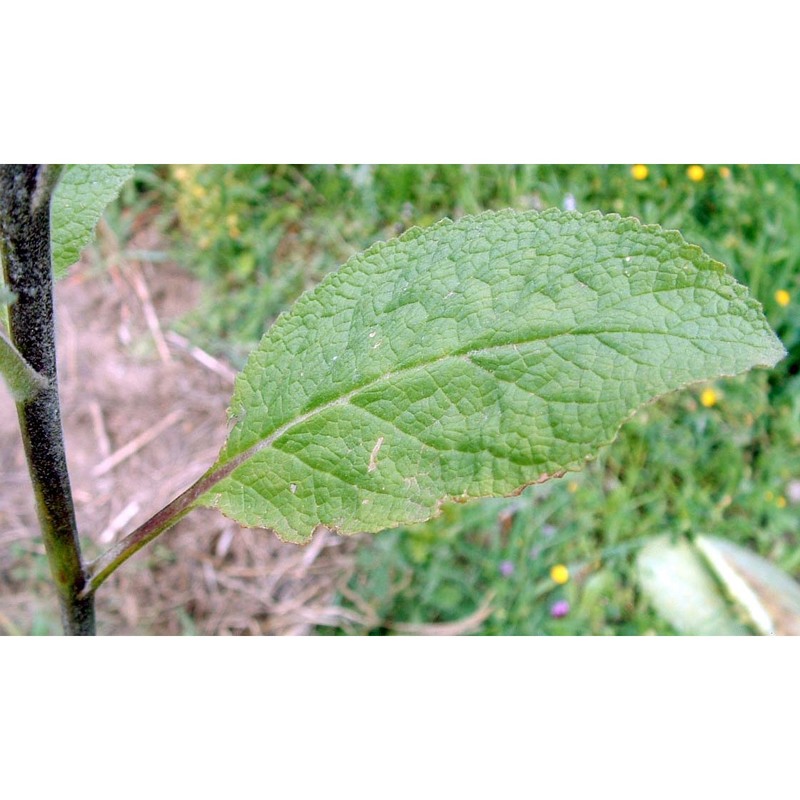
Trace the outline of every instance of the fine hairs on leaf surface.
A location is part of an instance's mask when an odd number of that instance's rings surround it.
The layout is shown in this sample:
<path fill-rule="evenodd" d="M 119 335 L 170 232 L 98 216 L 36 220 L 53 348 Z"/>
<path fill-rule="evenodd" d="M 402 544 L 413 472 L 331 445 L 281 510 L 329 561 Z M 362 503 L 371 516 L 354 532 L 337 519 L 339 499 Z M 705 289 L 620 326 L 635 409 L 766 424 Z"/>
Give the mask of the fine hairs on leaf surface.
<path fill-rule="evenodd" d="M 675 232 L 599 212 L 516 212 L 508 210 L 443 222 L 376 245 L 355 257 L 309 292 L 271 327 L 237 379 L 230 411 L 232 428 L 216 464 L 196 483 L 189 503 L 214 507 L 244 525 L 270 528 L 286 541 L 307 542 L 319 525 L 344 533 L 371 532 L 431 518 L 445 501 L 514 494 L 527 486 L 578 468 L 615 437 L 622 423 L 641 405 L 688 384 L 774 364 L 786 354 L 755 300 L 718 264 Z"/>

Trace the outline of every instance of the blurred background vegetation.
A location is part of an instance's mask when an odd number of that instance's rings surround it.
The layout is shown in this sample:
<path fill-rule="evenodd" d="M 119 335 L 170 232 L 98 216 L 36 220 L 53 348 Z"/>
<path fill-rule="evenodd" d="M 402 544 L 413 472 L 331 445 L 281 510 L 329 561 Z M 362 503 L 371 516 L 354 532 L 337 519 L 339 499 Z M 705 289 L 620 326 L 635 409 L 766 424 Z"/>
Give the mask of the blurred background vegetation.
<path fill-rule="evenodd" d="M 136 181 L 127 187 L 109 219 L 122 238 L 135 220 L 151 213 L 170 243 L 171 255 L 197 275 L 205 288 L 201 307 L 181 322 L 182 333 L 238 367 L 278 313 L 353 253 L 413 226 L 497 208 L 538 209 L 549 207 L 614 212 L 675 229 L 726 265 L 764 305 L 767 317 L 790 352 L 778 368 L 685 390 L 644 409 L 625 425 L 618 440 L 583 471 L 527 490 L 519 497 L 446 507 L 442 516 L 428 524 L 385 532 L 360 547 L 357 572 L 338 602 L 369 613 L 376 634 L 386 631 L 386 622 L 440 623 L 480 617 L 482 634 L 635 634 L 672 632 L 640 593 L 634 573 L 635 554 L 649 537 L 663 533 L 712 534 L 751 548 L 796 578 L 800 575 L 800 409 L 797 386 L 800 363 L 800 321 L 796 312 L 800 277 L 800 170 L 797 166 L 697 165 L 628 165 L 556 166 L 507 165 L 287 166 L 139 166 Z"/>

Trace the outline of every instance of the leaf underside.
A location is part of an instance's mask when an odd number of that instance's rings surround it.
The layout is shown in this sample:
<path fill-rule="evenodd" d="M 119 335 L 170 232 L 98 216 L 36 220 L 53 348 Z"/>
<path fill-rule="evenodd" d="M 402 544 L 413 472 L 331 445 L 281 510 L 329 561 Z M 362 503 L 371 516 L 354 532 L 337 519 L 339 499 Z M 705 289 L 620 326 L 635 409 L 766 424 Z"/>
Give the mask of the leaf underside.
<path fill-rule="evenodd" d="M 95 228 L 105 209 L 118 195 L 122 186 L 133 176 L 134 172 L 132 165 L 80 164 L 67 166 L 60 178 L 51 202 L 51 248 L 54 273 L 57 278 L 63 276 L 71 265 L 79 260 L 82 249 L 93 240 Z"/>
<path fill-rule="evenodd" d="M 718 264 L 675 232 L 617 217 L 552 210 L 542 213 L 490 212 L 411 231 L 356 256 L 301 299 L 267 333 L 237 380 L 230 411 L 233 428 L 210 475 L 213 486 L 198 500 L 247 525 L 273 529 L 282 539 L 304 543 L 319 524 L 343 533 L 370 532 L 431 518 L 444 500 L 507 495 L 580 466 L 614 438 L 621 424 L 642 404 L 689 383 L 775 364 L 786 353 L 765 320 L 758 303 Z"/>

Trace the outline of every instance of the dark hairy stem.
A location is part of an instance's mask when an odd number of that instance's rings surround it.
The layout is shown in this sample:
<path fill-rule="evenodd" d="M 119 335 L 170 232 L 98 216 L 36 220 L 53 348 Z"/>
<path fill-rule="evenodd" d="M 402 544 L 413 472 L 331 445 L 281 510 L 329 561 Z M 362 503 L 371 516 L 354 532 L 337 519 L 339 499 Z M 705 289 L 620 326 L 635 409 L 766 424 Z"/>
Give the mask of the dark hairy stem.
<path fill-rule="evenodd" d="M 60 173 L 60 167 L 44 165 L 0 165 L 0 242 L 5 284 L 17 297 L 9 309 L 9 336 L 12 344 L 29 365 L 46 380 L 46 385 L 34 396 L 17 402 L 17 411 L 42 534 L 60 604 L 64 630 L 66 634 L 91 635 L 95 632 L 94 593 L 84 591 L 87 581 L 81 554 L 64 446 L 57 381 L 50 232 L 50 200 Z"/>

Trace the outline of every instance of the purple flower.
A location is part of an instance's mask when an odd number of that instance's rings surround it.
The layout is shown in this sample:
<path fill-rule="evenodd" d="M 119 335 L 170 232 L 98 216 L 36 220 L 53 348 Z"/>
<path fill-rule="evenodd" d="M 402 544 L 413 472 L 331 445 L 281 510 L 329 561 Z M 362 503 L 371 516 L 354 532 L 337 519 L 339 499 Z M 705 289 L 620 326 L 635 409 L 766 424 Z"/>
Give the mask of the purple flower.
<path fill-rule="evenodd" d="M 800 480 L 795 479 L 788 482 L 786 489 L 786 493 L 790 502 L 794 504 L 800 503 Z"/>
<path fill-rule="evenodd" d="M 508 577 L 512 575 L 514 571 L 514 564 L 510 561 L 506 560 L 501 562 L 499 566 L 499 571 L 504 577 Z"/>
<path fill-rule="evenodd" d="M 565 617 L 569 612 L 570 608 L 569 601 L 562 599 L 553 603 L 550 609 L 550 614 L 552 618 L 559 619 Z"/>
<path fill-rule="evenodd" d="M 564 198 L 563 203 L 563 207 L 565 211 L 575 211 L 577 207 L 575 197 L 569 192 Z"/>

